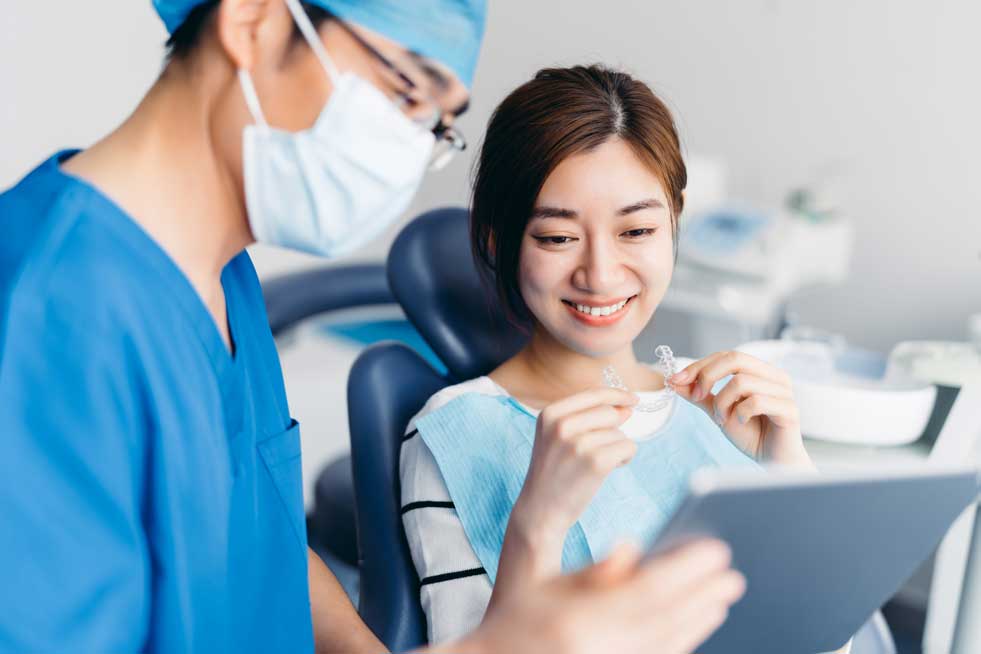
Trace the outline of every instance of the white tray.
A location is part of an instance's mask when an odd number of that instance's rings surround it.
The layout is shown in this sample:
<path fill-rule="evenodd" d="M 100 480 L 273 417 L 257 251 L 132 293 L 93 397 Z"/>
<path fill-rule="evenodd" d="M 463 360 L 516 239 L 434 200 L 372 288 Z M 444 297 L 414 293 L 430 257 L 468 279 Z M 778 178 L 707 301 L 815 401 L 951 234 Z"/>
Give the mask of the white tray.
<path fill-rule="evenodd" d="M 739 350 L 785 369 L 793 379 L 794 394 L 801 413 L 801 431 L 805 437 L 842 443 L 885 446 L 913 443 L 922 435 L 933 409 L 937 391 L 935 386 L 892 371 L 886 376 L 886 357 L 869 352 L 854 349 L 835 352 L 828 344 L 820 343 L 769 340 L 750 342 L 740 346 Z"/>

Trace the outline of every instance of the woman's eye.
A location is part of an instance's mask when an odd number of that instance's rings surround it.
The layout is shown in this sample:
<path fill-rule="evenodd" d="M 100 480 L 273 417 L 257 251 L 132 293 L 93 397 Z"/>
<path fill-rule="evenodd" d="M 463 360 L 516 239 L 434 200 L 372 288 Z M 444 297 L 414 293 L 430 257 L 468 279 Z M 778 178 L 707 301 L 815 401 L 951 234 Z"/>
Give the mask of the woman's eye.
<path fill-rule="evenodd" d="M 534 236 L 533 238 L 540 243 L 548 245 L 562 245 L 575 240 L 573 237 L 565 236 Z"/>
<path fill-rule="evenodd" d="M 656 230 L 656 228 L 639 228 L 625 231 L 622 235 L 633 239 L 640 238 L 646 236 L 652 235 Z"/>

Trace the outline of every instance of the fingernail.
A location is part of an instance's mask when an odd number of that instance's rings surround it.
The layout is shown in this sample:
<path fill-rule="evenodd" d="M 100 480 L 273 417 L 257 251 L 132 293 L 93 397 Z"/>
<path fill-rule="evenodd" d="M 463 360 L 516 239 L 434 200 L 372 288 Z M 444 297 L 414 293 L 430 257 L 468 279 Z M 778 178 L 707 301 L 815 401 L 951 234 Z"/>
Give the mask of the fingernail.
<path fill-rule="evenodd" d="M 718 562 L 718 567 L 728 567 L 731 562 L 731 549 L 726 543 L 712 539 L 698 544 L 697 547 L 701 548 L 706 556 L 711 558 Z"/>
<path fill-rule="evenodd" d="M 680 371 L 669 377 L 669 380 L 673 383 L 684 383 L 688 380 L 689 374 L 687 371 Z"/>

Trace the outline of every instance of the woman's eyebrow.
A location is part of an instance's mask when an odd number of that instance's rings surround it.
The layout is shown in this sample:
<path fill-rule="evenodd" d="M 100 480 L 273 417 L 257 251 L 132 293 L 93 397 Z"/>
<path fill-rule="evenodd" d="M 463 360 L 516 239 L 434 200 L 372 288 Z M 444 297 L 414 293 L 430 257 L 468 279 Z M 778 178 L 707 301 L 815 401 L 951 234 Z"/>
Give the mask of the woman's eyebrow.
<path fill-rule="evenodd" d="M 542 218 L 551 218 L 555 217 L 560 218 L 576 218 L 579 214 L 574 210 L 548 206 L 537 206 L 532 210 L 531 219 Z"/>
<path fill-rule="evenodd" d="M 645 209 L 650 209 L 664 208 L 664 204 L 659 200 L 655 198 L 649 198 L 629 205 L 618 210 L 617 215 L 624 216 Z"/>

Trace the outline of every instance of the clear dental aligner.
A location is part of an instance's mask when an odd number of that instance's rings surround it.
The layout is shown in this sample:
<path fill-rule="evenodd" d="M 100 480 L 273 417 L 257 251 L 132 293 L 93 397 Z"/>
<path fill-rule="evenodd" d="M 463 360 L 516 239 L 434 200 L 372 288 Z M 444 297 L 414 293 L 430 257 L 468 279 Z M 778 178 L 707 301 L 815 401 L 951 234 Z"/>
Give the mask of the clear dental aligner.
<path fill-rule="evenodd" d="M 670 347 L 666 345 L 661 345 L 656 347 L 654 352 L 658 359 L 658 364 L 664 377 L 665 383 L 665 389 L 669 396 L 674 394 L 675 390 L 669 380 L 677 371 L 677 363 Z"/>
<path fill-rule="evenodd" d="M 665 379 L 665 389 L 654 399 L 645 401 L 638 404 L 634 409 L 641 412 L 655 412 L 667 407 L 675 392 L 668 380 L 676 371 L 676 363 L 671 348 L 662 344 L 655 349 L 655 354 L 658 358 L 658 365 Z M 610 365 L 603 369 L 604 383 L 608 387 L 629 391 L 627 387 L 617 373 L 614 367 Z"/>
<path fill-rule="evenodd" d="M 616 372 L 614 366 L 610 365 L 603 369 L 604 382 L 607 387 L 627 391 L 629 390 Z"/>

